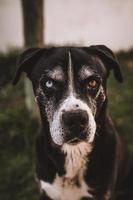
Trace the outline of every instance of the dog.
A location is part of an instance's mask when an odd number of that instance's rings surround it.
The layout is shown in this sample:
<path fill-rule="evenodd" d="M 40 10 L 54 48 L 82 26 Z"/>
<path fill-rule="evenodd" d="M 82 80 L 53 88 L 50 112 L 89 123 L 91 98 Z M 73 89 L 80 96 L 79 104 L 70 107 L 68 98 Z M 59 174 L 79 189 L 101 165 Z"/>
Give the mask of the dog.
<path fill-rule="evenodd" d="M 107 89 L 106 85 L 110 72 L 113 71 L 115 79 L 119 82 L 123 81 L 120 66 L 113 52 L 107 47 L 103 45 L 95 45 L 87 47 L 67 47 L 31 48 L 23 52 L 20 56 L 18 62 L 18 68 L 13 82 L 14 86 L 19 80 L 22 72 L 25 72 L 32 83 L 36 101 L 39 107 L 42 124 L 42 128 L 36 143 L 36 175 L 40 190 L 40 199 L 43 200 L 133 200 L 133 161 L 116 130 L 114 125 L 107 113 Z"/>

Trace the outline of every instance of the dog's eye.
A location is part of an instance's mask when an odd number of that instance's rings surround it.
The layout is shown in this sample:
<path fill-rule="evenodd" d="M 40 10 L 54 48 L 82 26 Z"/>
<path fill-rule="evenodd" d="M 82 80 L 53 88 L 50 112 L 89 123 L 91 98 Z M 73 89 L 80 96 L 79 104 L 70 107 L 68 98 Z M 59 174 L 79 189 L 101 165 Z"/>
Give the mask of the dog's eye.
<path fill-rule="evenodd" d="M 47 80 L 49 81 L 46 81 L 45 86 L 48 88 L 52 88 L 54 85 L 52 81 L 51 80 Z"/>
<path fill-rule="evenodd" d="M 91 80 L 87 83 L 87 89 L 97 89 L 99 84 L 98 83 L 95 79 Z"/>

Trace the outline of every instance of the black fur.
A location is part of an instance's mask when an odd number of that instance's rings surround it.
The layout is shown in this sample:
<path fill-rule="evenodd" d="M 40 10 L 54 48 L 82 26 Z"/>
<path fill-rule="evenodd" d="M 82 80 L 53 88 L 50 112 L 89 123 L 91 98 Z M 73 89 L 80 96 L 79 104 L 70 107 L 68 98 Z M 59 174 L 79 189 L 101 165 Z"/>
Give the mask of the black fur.
<path fill-rule="evenodd" d="M 113 70 L 115 78 L 121 83 L 123 80 L 119 64 L 113 52 L 105 46 L 101 45 L 85 47 L 72 47 L 42 48 L 33 48 L 26 51 L 21 55 L 18 64 L 18 69 L 13 83 L 16 84 L 19 80 L 21 73 L 25 71 L 32 82 L 35 95 L 38 87 L 39 87 L 39 80 L 41 75 L 44 74 L 44 80 L 45 78 L 45 69 L 52 69 L 58 65 L 63 66 L 63 71 L 66 72 L 68 64 L 67 53 L 69 50 L 71 53 L 74 73 L 76 78 L 78 75 L 78 71 L 82 65 L 89 65 L 94 72 L 99 75 L 102 80 L 102 84 L 104 88 L 106 99 L 100 94 L 97 100 L 97 111 L 95 119 L 96 120 L 97 128 L 94 142 L 93 143 L 93 150 L 90 157 L 85 175 L 85 180 L 89 187 L 93 188 L 92 194 L 96 200 L 133 200 L 133 161 L 117 132 L 111 119 L 107 115 L 106 111 L 107 107 L 106 84 L 107 79 L 111 70 Z M 57 173 L 61 176 L 65 174 L 64 164 L 65 160 L 65 155 L 61 152 L 59 147 L 54 144 L 51 140 L 48 120 L 44 108 L 41 102 L 41 94 L 38 99 L 42 121 L 42 130 L 37 140 L 36 147 L 36 171 L 38 179 L 51 183 L 54 179 Z M 83 89 L 82 84 L 75 79 L 76 94 L 86 102 L 88 102 L 88 97 L 85 90 Z M 61 100 L 65 90 L 65 85 L 67 85 L 67 76 L 63 83 L 65 84 L 59 86 L 60 90 L 56 92 L 55 104 L 57 108 Z M 51 199 L 44 193 L 40 199 L 45 200 Z M 55 91 L 52 93 L 46 94 L 46 98 L 50 98 L 55 95 Z M 85 197 L 81 199 L 90 199 Z"/>

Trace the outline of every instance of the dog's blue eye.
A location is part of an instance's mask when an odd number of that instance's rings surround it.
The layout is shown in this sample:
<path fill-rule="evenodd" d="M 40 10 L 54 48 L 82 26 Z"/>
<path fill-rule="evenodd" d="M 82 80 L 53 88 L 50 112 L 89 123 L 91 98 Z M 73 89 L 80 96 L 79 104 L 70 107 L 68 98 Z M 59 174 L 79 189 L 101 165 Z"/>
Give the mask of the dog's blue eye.
<path fill-rule="evenodd" d="M 48 88 L 52 88 L 53 86 L 53 82 L 49 80 L 50 81 L 46 81 L 45 86 Z"/>

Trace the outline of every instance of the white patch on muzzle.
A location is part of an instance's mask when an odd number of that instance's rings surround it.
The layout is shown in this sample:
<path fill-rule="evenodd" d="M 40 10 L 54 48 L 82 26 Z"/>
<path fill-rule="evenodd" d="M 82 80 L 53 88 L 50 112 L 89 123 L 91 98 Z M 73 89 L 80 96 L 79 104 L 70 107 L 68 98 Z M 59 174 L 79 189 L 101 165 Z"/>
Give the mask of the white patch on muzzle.
<path fill-rule="evenodd" d="M 96 129 L 96 125 L 94 117 L 91 110 L 88 106 L 87 104 L 73 96 L 69 96 L 68 98 L 64 100 L 60 107 L 55 113 L 53 117 L 53 119 L 50 123 L 50 131 L 53 141 L 58 145 L 62 145 L 64 141 L 65 133 L 64 128 L 63 130 L 62 117 L 62 113 L 66 111 L 76 110 L 78 104 L 78 109 L 82 110 L 87 112 L 89 120 L 88 121 L 88 136 L 87 134 L 88 141 L 89 143 L 93 142 L 94 137 Z"/>

